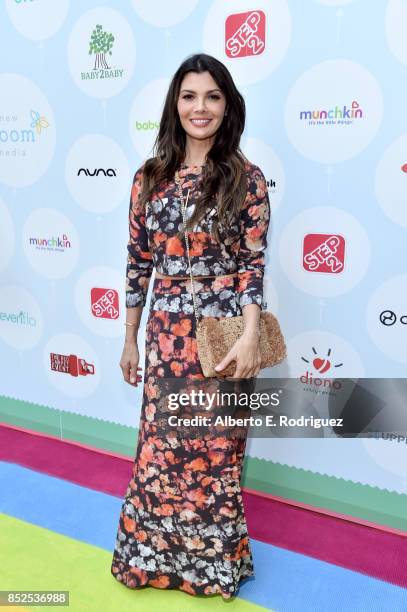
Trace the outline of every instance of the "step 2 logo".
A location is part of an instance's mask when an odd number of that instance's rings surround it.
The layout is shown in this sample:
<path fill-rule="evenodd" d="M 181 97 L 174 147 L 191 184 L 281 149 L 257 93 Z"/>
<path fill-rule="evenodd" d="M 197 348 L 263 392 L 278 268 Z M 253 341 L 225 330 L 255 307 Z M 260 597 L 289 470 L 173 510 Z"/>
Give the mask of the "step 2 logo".
<path fill-rule="evenodd" d="M 91 289 L 91 311 L 94 316 L 99 318 L 116 319 L 119 317 L 119 298 L 118 293 L 115 289 L 97 288 L 95 287 Z"/>
<path fill-rule="evenodd" d="M 341 235 L 335 234 L 318 234 L 308 234 L 304 237 L 303 246 L 303 266 L 306 271 L 313 272 L 319 272 L 336 274 L 342 272 L 344 268 L 345 250 L 345 240 Z"/>
<path fill-rule="evenodd" d="M 259 55 L 264 52 L 265 48 L 266 18 L 265 13 L 261 10 L 248 11 L 248 12 L 232 14 L 228 16 L 225 22 L 225 52 L 227 57 L 231 58 L 235 58 Z"/>
<path fill-rule="evenodd" d="M 94 375 L 94 365 L 89 363 L 73 354 L 69 355 L 63 355 L 55 353 L 50 353 L 50 360 L 51 370 L 63 373 L 69 374 L 74 377 L 92 375 Z"/>

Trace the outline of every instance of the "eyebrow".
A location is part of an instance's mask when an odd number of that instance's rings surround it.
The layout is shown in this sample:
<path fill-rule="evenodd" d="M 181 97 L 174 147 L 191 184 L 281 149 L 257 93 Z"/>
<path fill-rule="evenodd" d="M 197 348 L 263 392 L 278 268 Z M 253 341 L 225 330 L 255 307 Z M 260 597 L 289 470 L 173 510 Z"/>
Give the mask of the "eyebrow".
<path fill-rule="evenodd" d="M 223 92 L 219 89 L 218 88 L 210 90 L 209 90 L 205 93 L 210 93 L 217 92 L 221 93 Z M 193 90 L 185 89 L 182 89 L 180 93 L 186 92 L 191 93 L 197 93 Z"/>

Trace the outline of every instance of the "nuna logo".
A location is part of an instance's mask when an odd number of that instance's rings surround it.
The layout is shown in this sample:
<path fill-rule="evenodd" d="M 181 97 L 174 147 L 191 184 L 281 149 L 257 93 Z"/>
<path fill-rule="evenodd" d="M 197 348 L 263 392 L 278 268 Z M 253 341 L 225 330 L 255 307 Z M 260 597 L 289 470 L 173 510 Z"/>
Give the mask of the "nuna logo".
<path fill-rule="evenodd" d="M 29 244 L 40 250 L 55 251 L 63 252 L 67 249 L 73 248 L 71 242 L 66 234 L 62 234 L 62 237 L 56 236 L 58 237 L 53 236 L 48 238 L 46 237 L 29 237 Z"/>
<path fill-rule="evenodd" d="M 117 177 L 115 169 L 109 168 L 106 170 L 102 168 L 96 169 L 91 170 L 87 168 L 80 168 L 78 171 L 77 176 L 82 176 L 80 175 L 89 176 L 98 176 L 101 174 L 106 177 Z"/>
<path fill-rule="evenodd" d="M 49 127 L 49 123 L 45 116 L 41 115 L 38 111 L 31 109 L 30 112 L 29 127 L 23 128 L 17 128 L 18 117 L 15 115 L 0 116 L 0 120 L 2 124 L 10 123 L 11 127 L 7 129 L 0 129 L 0 143 L 32 143 L 36 141 L 36 136 L 41 134 L 45 128 Z M 15 123 L 15 127 L 11 126 Z"/>
<path fill-rule="evenodd" d="M 343 106 L 336 105 L 335 107 L 325 109 L 303 110 L 299 111 L 299 119 L 302 121 L 308 121 L 310 125 L 323 124 L 348 124 L 353 123 L 354 120 L 363 118 L 363 111 L 358 102 L 354 100 L 350 106 L 343 105 Z"/>

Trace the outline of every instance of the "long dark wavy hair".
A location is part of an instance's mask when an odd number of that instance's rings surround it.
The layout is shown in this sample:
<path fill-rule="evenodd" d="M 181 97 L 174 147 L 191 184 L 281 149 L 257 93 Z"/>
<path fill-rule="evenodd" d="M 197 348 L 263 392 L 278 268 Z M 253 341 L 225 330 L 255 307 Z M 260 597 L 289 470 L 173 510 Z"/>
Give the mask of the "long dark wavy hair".
<path fill-rule="evenodd" d="M 246 160 L 240 148 L 240 139 L 244 129 L 246 112 L 244 99 L 237 89 L 227 68 L 217 58 L 204 54 L 196 54 L 187 58 L 180 66 L 173 77 L 168 90 L 153 151 L 154 156 L 145 162 L 143 176 L 143 187 L 141 195 L 141 204 L 145 205 L 161 182 L 173 180 L 175 172 L 185 160 L 186 133 L 181 124 L 177 108 L 181 84 L 185 75 L 190 72 L 201 73 L 208 71 L 225 97 L 227 113 L 224 117 L 215 135 L 214 143 L 207 155 L 199 188 L 200 195 L 187 226 L 189 230 L 204 217 L 207 209 L 216 206 L 217 210 L 214 220 L 212 231 L 216 241 L 221 242 L 228 233 L 228 229 L 238 217 L 239 212 L 246 196 L 246 179 L 245 166 Z"/>

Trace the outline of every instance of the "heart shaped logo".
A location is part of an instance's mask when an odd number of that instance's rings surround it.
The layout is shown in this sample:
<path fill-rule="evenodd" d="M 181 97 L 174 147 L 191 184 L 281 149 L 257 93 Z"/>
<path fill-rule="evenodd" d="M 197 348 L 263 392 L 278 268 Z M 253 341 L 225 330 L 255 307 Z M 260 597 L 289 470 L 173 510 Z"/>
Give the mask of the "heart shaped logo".
<path fill-rule="evenodd" d="M 359 103 L 358 105 L 357 101 L 352 101 L 352 108 L 359 108 Z"/>
<path fill-rule="evenodd" d="M 401 168 L 401 170 L 405 173 L 407 173 L 407 163 L 405 163 Z"/>
<path fill-rule="evenodd" d="M 313 365 L 316 370 L 321 373 L 324 373 L 330 369 L 331 365 L 330 361 L 325 359 L 317 358 L 316 357 L 313 361 Z"/>

